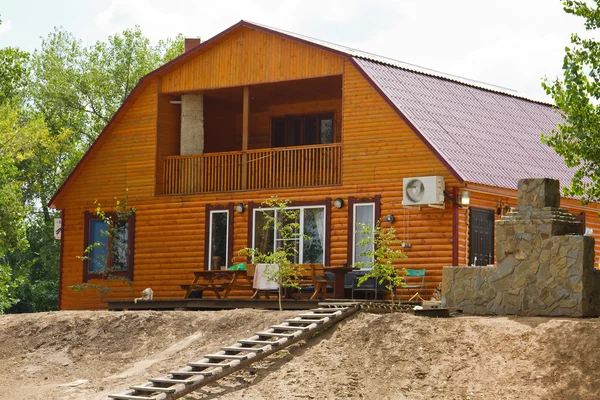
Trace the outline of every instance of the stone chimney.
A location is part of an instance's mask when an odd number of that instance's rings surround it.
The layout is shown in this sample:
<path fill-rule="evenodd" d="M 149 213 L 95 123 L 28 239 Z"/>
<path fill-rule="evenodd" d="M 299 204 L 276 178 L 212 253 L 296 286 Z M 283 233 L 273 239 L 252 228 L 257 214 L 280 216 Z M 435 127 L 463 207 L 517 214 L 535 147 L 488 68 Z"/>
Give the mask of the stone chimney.
<path fill-rule="evenodd" d="M 443 271 L 442 303 L 445 307 L 462 309 L 466 312 L 481 315 L 565 316 L 576 317 L 600 315 L 600 272 L 594 268 L 594 237 L 581 235 L 581 223 L 567 210 L 560 208 L 560 182 L 552 179 L 521 179 L 518 184 L 518 209 L 510 212 L 496 223 L 496 253 L 497 267 L 445 267 Z"/>
<path fill-rule="evenodd" d="M 201 39 L 199 38 L 185 38 L 184 43 L 184 53 L 186 53 L 201 44 Z"/>

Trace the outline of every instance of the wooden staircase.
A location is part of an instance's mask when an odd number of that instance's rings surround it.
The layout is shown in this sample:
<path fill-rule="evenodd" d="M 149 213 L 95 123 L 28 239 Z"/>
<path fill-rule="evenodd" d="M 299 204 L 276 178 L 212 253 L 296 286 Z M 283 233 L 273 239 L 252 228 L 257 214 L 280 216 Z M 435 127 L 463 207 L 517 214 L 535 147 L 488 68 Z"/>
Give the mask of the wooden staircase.
<path fill-rule="evenodd" d="M 359 303 L 343 302 L 325 302 L 319 304 L 319 308 L 310 310 L 255 334 L 251 338 L 240 340 L 230 346 L 222 347 L 217 353 L 205 355 L 201 360 L 188 363 L 186 367 L 170 372 L 167 376 L 149 379 L 145 385 L 131 386 L 129 391 L 119 394 L 109 394 L 108 398 L 124 400 L 168 400 L 177 399 L 238 370 L 243 369 L 275 352 L 280 350 L 294 343 L 308 338 L 314 334 L 331 326 L 357 311 L 359 307 Z"/>

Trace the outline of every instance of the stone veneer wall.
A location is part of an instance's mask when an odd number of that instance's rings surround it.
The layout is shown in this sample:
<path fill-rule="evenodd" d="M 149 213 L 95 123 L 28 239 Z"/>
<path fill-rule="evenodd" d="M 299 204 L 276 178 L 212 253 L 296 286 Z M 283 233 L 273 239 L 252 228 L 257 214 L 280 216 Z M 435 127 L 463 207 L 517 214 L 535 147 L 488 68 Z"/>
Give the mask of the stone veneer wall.
<path fill-rule="evenodd" d="M 599 316 L 599 297 L 600 272 L 594 268 L 594 237 L 577 235 L 581 230 L 580 222 L 566 210 L 560 208 L 560 189 L 558 181 L 549 179 L 524 179 L 519 182 L 517 210 L 509 213 L 496 223 L 496 251 L 497 267 L 445 267 L 443 271 L 442 302 L 444 307 L 459 308 L 468 313 L 482 315 L 569 316 L 573 317 Z"/>
<path fill-rule="evenodd" d="M 182 102 L 181 113 L 180 155 L 202 154 L 204 151 L 204 112 L 203 95 L 199 94 L 184 94 L 180 97 Z"/>

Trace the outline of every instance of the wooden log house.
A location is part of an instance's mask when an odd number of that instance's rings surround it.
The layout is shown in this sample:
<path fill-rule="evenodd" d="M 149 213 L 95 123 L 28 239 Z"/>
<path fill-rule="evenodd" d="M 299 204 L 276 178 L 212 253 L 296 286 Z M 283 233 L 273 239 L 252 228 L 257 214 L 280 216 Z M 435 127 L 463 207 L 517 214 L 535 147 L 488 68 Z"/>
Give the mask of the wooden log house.
<path fill-rule="evenodd" d="M 151 286 L 155 299 L 181 298 L 185 292 L 179 286 L 190 282 L 194 271 L 219 267 L 242 261 L 236 251 L 247 246 L 272 246 L 277 235 L 256 229 L 259 203 L 273 195 L 290 200 L 301 210 L 302 229 L 313 237 L 310 243 L 299 243 L 299 263 L 316 262 L 333 266 L 355 263 L 360 256 L 355 244 L 355 223 L 380 220 L 383 227 L 395 226 L 398 238 L 412 245 L 403 249 L 408 258 L 397 263 L 399 267 L 425 269 L 428 295 L 440 284 L 443 266 L 494 263 L 494 220 L 516 203 L 517 180 L 526 177 L 552 177 L 567 185 L 572 173 L 553 150 L 540 143 L 540 135 L 555 128 L 561 116 L 550 106 L 502 90 L 257 24 L 242 21 L 205 42 L 186 41 L 186 53 L 143 77 L 49 204 L 62 212 L 60 275 L 60 309 L 98 309 L 98 299 L 93 292 L 74 293 L 68 286 L 98 279 L 96 268 L 78 258 L 97 237 L 102 224 L 94 216 L 95 200 L 108 210 L 128 192 L 129 204 L 137 209 L 119 238 L 131 249 L 127 257 L 116 257 L 137 292 Z M 403 207 L 403 177 L 443 176 L 445 188 L 443 207 Z M 586 225 L 600 232 L 597 203 L 584 206 L 574 199 L 563 199 L 562 204 L 585 221 Z M 458 196 L 469 191 L 469 207 L 457 207 Z M 130 292 L 114 290 L 107 298 L 134 298 Z M 344 200 L 340 209 L 333 205 L 336 198 Z"/>

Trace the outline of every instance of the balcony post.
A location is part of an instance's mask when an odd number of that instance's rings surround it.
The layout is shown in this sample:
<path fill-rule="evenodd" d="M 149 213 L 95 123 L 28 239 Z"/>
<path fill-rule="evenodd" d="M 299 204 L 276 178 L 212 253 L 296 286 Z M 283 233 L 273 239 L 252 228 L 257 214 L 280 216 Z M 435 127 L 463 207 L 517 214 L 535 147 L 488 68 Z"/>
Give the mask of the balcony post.
<path fill-rule="evenodd" d="M 243 190 L 247 189 L 247 184 L 248 156 L 247 152 L 248 148 L 249 122 L 249 86 L 244 86 L 243 91 L 243 106 L 242 139 L 242 167 L 241 186 Z"/>

